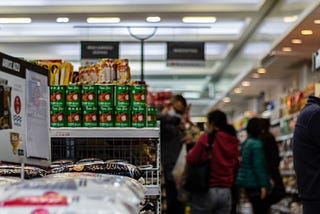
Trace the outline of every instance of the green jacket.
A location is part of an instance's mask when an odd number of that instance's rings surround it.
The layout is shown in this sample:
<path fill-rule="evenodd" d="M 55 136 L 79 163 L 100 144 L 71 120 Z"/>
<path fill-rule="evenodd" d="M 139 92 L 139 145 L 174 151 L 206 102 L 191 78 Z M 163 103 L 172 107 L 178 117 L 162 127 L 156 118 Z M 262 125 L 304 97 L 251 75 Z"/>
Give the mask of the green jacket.
<path fill-rule="evenodd" d="M 259 139 L 253 138 L 249 136 L 241 145 L 241 161 L 240 168 L 237 175 L 236 180 L 236 184 L 240 187 L 254 189 L 259 189 L 262 187 L 268 187 L 268 177 L 266 171 L 264 160 L 263 144 Z"/>

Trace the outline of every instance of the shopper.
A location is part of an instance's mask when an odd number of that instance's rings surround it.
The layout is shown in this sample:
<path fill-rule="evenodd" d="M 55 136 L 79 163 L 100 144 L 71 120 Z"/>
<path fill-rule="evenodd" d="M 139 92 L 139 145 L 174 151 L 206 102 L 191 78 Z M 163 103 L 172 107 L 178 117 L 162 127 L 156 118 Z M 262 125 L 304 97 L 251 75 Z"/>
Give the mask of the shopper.
<path fill-rule="evenodd" d="M 270 205 L 276 203 L 282 199 L 286 194 L 285 189 L 279 169 L 279 164 L 281 159 L 279 155 L 279 150 L 277 142 L 274 136 L 270 131 L 270 120 L 266 118 L 261 118 L 260 120 L 262 128 L 262 131 L 259 137 L 263 144 L 265 161 L 266 169 L 269 179 L 272 183 L 272 189 L 270 194 L 268 194 L 267 199 Z"/>
<path fill-rule="evenodd" d="M 248 122 L 246 129 L 247 133 L 247 137 L 245 141 L 241 144 L 241 159 L 240 168 L 237 175 L 236 183 L 239 187 L 244 189 L 247 196 L 251 202 L 254 214 L 265 214 L 269 213 L 270 206 L 266 199 L 267 195 L 268 182 L 268 178 L 266 170 L 264 155 L 263 143 L 258 139 L 262 131 L 261 127 L 261 123 L 259 118 L 251 118 Z"/>
<path fill-rule="evenodd" d="M 303 214 L 318 214 L 320 211 L 320 128 L 320 97 L 310 96 L 306 104 L 300 112 L 295 126 L 293 140 L 293 153 L 294 167 L 297 177 L 298 190 L 303 206 Z"/>
<path fill-rule="evenodd" d="M 165 107 L 158 116 L 158 120 L 160 120 L 160 126 L 161 148 L 161 162 L 162 164 L 165 182 L 166 197 L 167 207 L 167 214 L 184 214 L 184 204 L 177 200 L 177 189 L 176 184 L 172 175 L 172 171 L 174 167 L 183 143 L 189 143 L 188 138 L 185 133 L 184 127 L 185 127 L 184 121 L 185 115 L 184 115 L 187 109 L 187 103 L 185 99 L 182 95 L 176 95 L 171 98 L 169 105 Z"/>
<path fill-rule="evenodd" d="M 191 200 L 191 214 L 228 214 L 231 210 L 231 188 L 233 184 L 235 175 L 234 172 L 238 164 L 239 152 L 238 146 L 239 142 L 235 135 L 235 131 L 233 127 L 227 124 L 227 117 L 221 110 L 213 110 L 207 115 L 208 127 L 208 132 L 201 135 L 195 145 L 188 153 L 186 158 L 188 164 L 192 164 L 195 165 L 203 162 L 208 158 L 206 148 L 208 144 L 208 134 L 213 132 L 214 136 L 211 153 L 212 155 L 210 161 L 211 169 L 209 183 L 210 188 L 208 192 L 204 193 L 192 193 Z"/>

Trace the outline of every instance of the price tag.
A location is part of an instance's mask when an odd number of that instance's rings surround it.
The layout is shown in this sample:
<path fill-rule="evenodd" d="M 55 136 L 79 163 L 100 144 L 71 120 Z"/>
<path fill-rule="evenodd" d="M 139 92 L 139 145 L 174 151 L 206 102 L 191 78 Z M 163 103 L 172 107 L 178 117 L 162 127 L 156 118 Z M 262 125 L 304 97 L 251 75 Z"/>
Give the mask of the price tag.
<path fill-rule="evenodd" d="M 56 132 L 55 136 L 58 137 L 66 137 L 70 136 L 70 132 L 61 131 L 57 131 L 59 132 Z"/>

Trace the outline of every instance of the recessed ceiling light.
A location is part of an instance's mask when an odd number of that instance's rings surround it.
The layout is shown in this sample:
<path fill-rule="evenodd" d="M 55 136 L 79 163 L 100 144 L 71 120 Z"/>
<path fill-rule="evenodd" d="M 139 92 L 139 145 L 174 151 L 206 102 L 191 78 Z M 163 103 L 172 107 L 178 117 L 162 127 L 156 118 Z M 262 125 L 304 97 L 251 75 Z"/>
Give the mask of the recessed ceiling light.
<path fill-rule="evenodd" d="M 320 24 L 320 20 L 318 19 L 316 20 L 314 20 L 314 24 Z"/>
<path fill-rule="evenodd" d="M 58 17 L 56 20 L 57 23 L 68 23 L 69 22 L 69 18 L 67 17 Z"/>
<path fill-rule="evenodd" d="M 287 16 L 283 17 L 283 21 L 289 23 L 289 22 L 293 22 L 297 20 L 298 16 L 294 15 L 295 16 Z"/>
<path fill-rule="evenodd" d="M 118 23 L 120 22 L 120 18 L 118 17 L 88 17 L 87 19 L 87 23 Z"/>
<path fill-rule="evenodd" d="M 257 73 L 261 74 L 265 74 L 267 72 L 265 68 L 258 68 L 257 71 Z"/>
<path fill-rule="evenodd" d="M 3 24 L 27 24 L 32 22 L 32 19 L 28 17 L 23 17 L 19 18 L 0 18 L 0 23 Z"/>
<path fill-rule="evenodd" d="M 304 35 L 312 35 L 313 33 L 313 31 L 311 30 L 301 30 L 301 34 Z"/>
<path fill-rule="evenodd" d="M 292 38 L 291 43 L 296 44 L 301 44 L 302 42 L 302 40 L 300 39 L 293 39 Z"/>
<path fill-rule="evenodd" d="M 291 52 L 292 50 L 292 48 L 290 47 L 284 47 L 283 46 L 282 51 L 287 52 Z"/>
<path fill-rule="evenodd" d="M 242 86 L 247 87 L 251 86 L 251 83 L 248 81 L 243 81 L 241 84 Z"/>
<path fill-rule="evenodd" d="M 146 20 L 148 22 L 154 23 L 162 21 L 160 20 L 162 19 L 158 16 L 149 16 L 151 17 L 147 17 Z"/>
<path fill-rule="evenodd" d="M 253 78 L 257 79 L 261 77 L 260 76 L 258 73 L 253 73 L 252 75 L 252 79 Z"/>
<path fill-rule="evenodd" d="M 242 93 L 242 89 L 238 87 L 239 88 L 235 88 L 234 90 L 234 93 L 238 94 Z"/>
<path fill-rule="evenodd" d="M 224 97 L 223 100 L 224 103 L 228 103 L 231 102 L 231 98 L 229 97 Z"/>
<path fill-rule="evenodd" d="M 204 17 L 198 16 L 200 17 L 183 17 L 182 21 L 185 23 L 215 23 L 216 21 L 216 17 L 212 16 L 205 17 L 203 16 Z"/>

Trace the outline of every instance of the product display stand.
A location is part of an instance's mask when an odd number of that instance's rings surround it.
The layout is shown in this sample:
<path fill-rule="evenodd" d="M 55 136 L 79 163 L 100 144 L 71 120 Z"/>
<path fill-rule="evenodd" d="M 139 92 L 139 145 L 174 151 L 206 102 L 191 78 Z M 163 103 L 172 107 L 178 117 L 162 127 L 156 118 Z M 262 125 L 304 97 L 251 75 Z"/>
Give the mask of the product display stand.
<path fill-rule="evenodd" d="M 156 203 L 155 213 L 161 213 L 161 198 L 160 169 L 160 128 L 156 127 L 154 128 L 50 128 L 51 147 L 52 155 L 52 160 L 67 159 L 78 160 L 84 158 L 99 158 L 103 160 L 110 160 L 114 159 L 127 161 L 132 164 L 137 166 L 141 169 L 146 189 L 147 187 L 146 200 Z"/>

